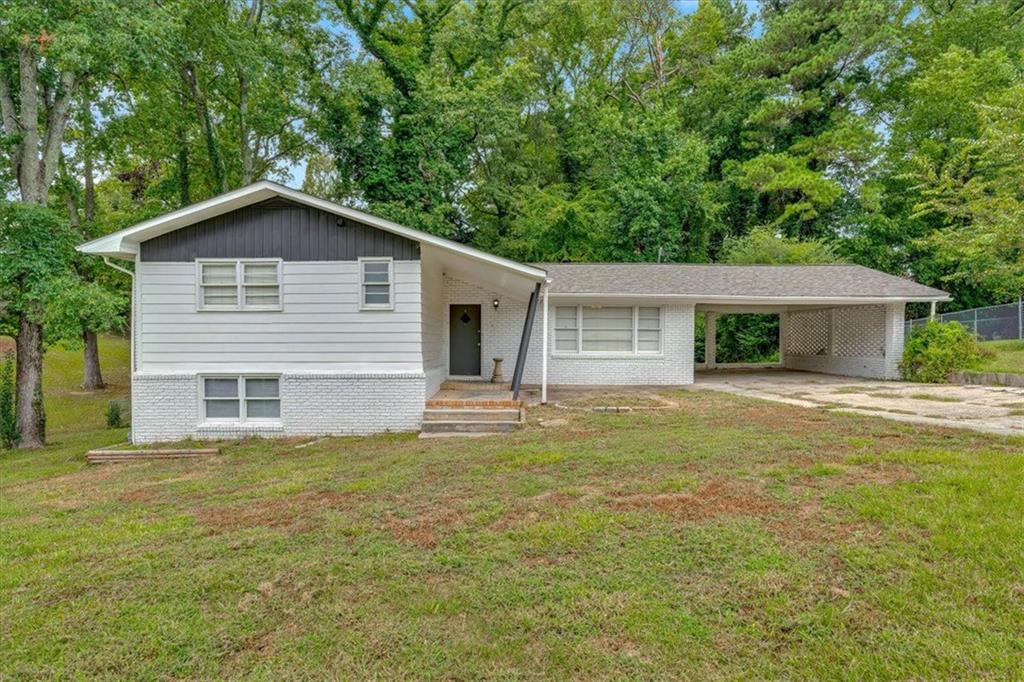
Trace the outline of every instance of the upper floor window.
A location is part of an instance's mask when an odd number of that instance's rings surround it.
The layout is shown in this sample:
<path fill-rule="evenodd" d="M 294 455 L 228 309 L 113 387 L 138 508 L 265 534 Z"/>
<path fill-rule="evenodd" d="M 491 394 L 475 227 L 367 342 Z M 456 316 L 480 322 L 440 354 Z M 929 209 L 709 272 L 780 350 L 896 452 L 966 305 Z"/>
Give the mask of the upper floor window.
<path fill-rule="evenodd" d="M 198 290 L 198 309 L 203 310 L 281 310 L 281 261 L 277 259 L 260 259 L 256 260 L 207 260 L 197 261 Z"/>
<path fill-rule="evenodd" d="M 554 349 L 556 353 L 633 354 L 655 354 L 661 352 L 661 309 L 657 307 L 607 306 L 556 306 L 555 311 L 555 328 Z"/>
<path fill-rule="evenodd" d="M 393 260 L 389 258 L 362 258 L 359 260 L 360 266 L 360 308 L 365 309 L 393 309 L 394 305 L 393 290 Z"/>

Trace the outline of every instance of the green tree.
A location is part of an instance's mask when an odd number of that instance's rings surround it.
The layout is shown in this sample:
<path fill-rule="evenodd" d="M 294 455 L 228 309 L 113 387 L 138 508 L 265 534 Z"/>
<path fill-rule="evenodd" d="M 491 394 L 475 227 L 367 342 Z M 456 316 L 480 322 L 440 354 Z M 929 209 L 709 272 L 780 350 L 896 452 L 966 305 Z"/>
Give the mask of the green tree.
<path fill-rule="evenodd" d="M 3 250 L 4 267 L 14 278 L 3 283 L 17 281 L 28 288 L 5 297 L 5 317 L 18 314 L 15 334 L 17 361 L 17 418 L 21 448 L 41 447 L 45 439 L 45 416 L 42 406 L 43 317 L 38 293 L 46 291 L 52 276 L 65 273 L 67 264 L 57 265 L 52 255 L 71 257 L 71 252 L 56 246 L 24 266 L 5 263 L 18 245 L 30 243 L 47 246 L 38 229 L 48 225 L 54 229 L 53 244 L 63 244 L 66 228 L 47 218 L 41 207 L 46 204 L 60 161 L 60 154 L 76 97 L 87 82 L 103 82 L 117 65 L 145 57 L 141 37 L 158 26 L 151 19 L 148 5 L 141 2 L 109 2 L 105 0 L 69 0 L 49 1 L 27 0 L 5 7 L 4 21 L 0 22 L 0 114 L 3 120 L 4 144 L 22 202 L 37 209 L 5 210 L 5 240 L 14 250 Z M 25 240 L 13 233 L 24 226 Z"/>

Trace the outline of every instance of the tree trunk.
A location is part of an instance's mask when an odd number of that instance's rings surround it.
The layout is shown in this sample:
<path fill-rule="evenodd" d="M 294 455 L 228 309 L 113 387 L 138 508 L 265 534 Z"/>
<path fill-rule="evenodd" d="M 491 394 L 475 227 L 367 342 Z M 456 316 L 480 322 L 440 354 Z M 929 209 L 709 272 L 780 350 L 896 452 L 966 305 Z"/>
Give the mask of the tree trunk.
<path fill-rule="evenodd" d="M 43 327 L 22 315 L 16 340 L 16 422 L 20 437 L 19 447 L 24 449 L 43 447 L 45 440 L 45 413 L 42 400 L 43 350 Z"/>
<path fill-rule="evenodd" d="M 222 156 L 216 138 L 212 118 L 206 100 L 193 64 L 187 63 L 181 68 L 181 75 L 190 93 L 197 112 L 197 116 L 204 136 L 209 157 L 214 184 L 222 194 L 228 191 L 228 185 L 226 172 Z"/>
<path fill-rule="evenodd" d="M 82 387 L 83 390 L 97 390 L 105 388 L 101 373 L 97 334 L 89 330 L 83 330 L 84 352 L 83 380 Z"/>
<path fill-rule="evenodd" d="M 237 75 L 238 85 L 238 94 L 239 138 L 239 148 L 242 165 L 242 185 L 249 185 L 253 180 L 253 161 L 250 146 L 248 123 L 248 80 L 245 74 L 240 69 Z"/>

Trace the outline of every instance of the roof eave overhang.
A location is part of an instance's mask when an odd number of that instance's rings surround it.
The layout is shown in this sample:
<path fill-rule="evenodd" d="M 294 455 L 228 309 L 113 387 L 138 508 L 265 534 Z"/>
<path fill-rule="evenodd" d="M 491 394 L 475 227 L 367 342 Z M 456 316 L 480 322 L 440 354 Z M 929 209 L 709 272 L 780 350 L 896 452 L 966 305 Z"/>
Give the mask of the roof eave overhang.
<path fill-rule="evenodd" d="M 683 294 L 662 294 L 654 293 L 646 294 L 624 293 L 571 293 L 551 291 L 550 296 L 557 299 L 590 300 L 647 300 L 660 299 L 701 304 L 744 305 L 852 305 L 944 301 L 952 300 L 948 294 L 942 294 L 915 296 L 869 296 L 847 297 L 823 296 L 750 296 Z"/>
<path fill-rule="evenodd" d="M 463 256 L 509 270 L 536 281 L 544 281 L 547 275 L 544 270 L 503 258 L 375 216 L 306 194 L 269 181 L 262 181 L 178 210 L 77 246 L 77 250 L 83 253 L 131 259 L 138 253 L 140 243 L 194 223 L 276 197 L 284 198 L 402 236 L 414 241 L 457 253 Z"/>

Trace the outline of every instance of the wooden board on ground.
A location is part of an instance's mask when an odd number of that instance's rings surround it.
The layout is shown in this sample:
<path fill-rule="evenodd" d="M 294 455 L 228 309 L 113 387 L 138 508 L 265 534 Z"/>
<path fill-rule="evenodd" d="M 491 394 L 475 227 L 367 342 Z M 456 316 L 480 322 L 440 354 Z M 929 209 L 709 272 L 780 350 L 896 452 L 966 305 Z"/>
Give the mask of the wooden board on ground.
<path fill-rule="evenodd" d="M 97 449 L 86 453 L 86 461 L 92 464 L 122 462 L 205 457 L 219 454 L 219 449 L 137 449 L 133 450 Z"/>

